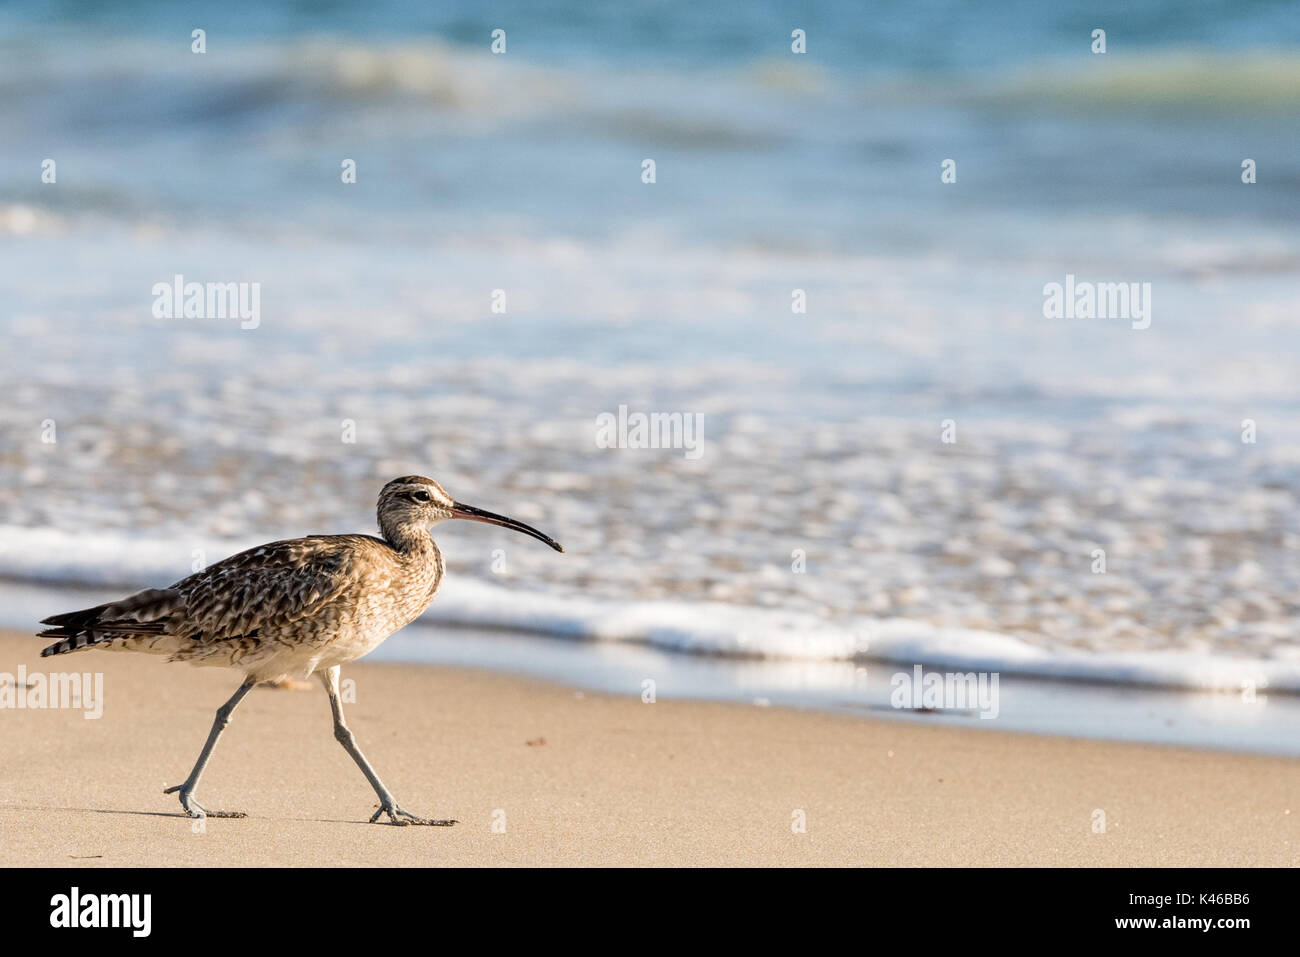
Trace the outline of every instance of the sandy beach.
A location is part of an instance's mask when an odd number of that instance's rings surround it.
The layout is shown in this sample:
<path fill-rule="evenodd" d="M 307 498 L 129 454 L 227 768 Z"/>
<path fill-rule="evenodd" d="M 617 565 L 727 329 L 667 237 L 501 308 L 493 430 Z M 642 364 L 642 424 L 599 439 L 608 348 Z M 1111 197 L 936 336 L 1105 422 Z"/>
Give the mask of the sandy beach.
<path fill-rule="evenodd" d="M 184 779 L 219 705 L 239 681 L 235 672 L 175 665 L 138 655 L 100 653 L 41 660 L 36 637 L 0 635 L 0 672 L 91 669 L 104 675 L 104 715 L 91 721 L 75 710 L 0 710 L 0 854 L 5 865 L 950 865 L 1295 865 L 1300 862 L 1300 764 L 1297 760 L 920 725 L 742 705 L 664 701 L 651 704 L 479 671 L 362 663 L 344 671 L 357 685 L 348 718 L 360 742 L 400 802 L 414 813 L 458 819 L 456 828 L 395 828 L 365 823 L 375 806 L 372 791 L 332 737 L 324 692 L 258 689 L 242 704 L 198 791 L 207 806 L 247 811 L 245 820 L 209 820 L 199 834 L 163 788 Z M 1106 833 L 1092 833 L 1094 810 L 1106 812 Z M 797 811 L 807 820 L 805 834 L 791 829 Z"/>

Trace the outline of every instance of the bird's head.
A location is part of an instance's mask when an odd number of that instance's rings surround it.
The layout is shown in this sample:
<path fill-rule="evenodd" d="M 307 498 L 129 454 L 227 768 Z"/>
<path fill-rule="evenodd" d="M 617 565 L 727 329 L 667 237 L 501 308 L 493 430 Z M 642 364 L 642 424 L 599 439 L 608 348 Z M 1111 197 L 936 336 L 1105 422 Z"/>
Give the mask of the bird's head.
<path fill-rule="evenodd" d="M 449 519 L 461 519 L 502 526 L 531 536 L 560 552 L 565 551 L 561 545 L 535 528 L 513 519 L 454 501 L 437 482 L 421 476 L 404 476 L 388 482 L 380 492 L 378 503 L 379 525 L 386 538 L 394 542 L 405 537 L 403 530 L 424 528 Z"/>

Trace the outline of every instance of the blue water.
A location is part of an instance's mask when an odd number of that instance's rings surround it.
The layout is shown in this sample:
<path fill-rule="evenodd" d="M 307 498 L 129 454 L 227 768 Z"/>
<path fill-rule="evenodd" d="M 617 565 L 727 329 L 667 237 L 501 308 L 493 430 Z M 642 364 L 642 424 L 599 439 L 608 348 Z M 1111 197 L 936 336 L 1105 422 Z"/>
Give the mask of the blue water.
<path fill-rule="evenodd" d="M 10 4 L 0 16 L 7 144 L 0 172 L 6 195 L 119 216 L 201 217 L 265 228 L 288 221 L 404 245 L 417 239 L 498 230 L 607 239 L 633 232 L 680 240 L 736 241 L 765 248 L 943 253 L 992 258 L 1053 248 L 1041 222 L 1048 215 L 1076 241 L 1130 218 L 1212 216 L 1223 228 L 1282 229 L 1295 223 L 1300 163 L 1295 119 L 1300 18 L 1291 3 L 1110 4 L 948 3 L 820 4 L 427 4 L 411 2 L 305 8 L 298 4 Z M 30 173 L 31 150 L 64 156 L 63 189 L 41 191 Z M 1233 171 L 1246 153 L 1283 189 L 1243 190 Z M 359 160 L 356 189 L 324 191 L 343 155 Z M 635 173 L 650 152 L 663 171 L 654 190 L 643 188 Z M 960 189 L 938 189 L 938 163 L 957 159 Z M 796 24 L 809 32 L 809 53 L 793 56 L 788 35 Z M 507 54 L 493 58 L 486 46 L 494 28 L 507 29 Z M 208 54 L 190 53 L 190 29 L 208 30 Z M 1107 54 L 1090 53 L 1090 31 L 1108 29 Z M 1115 249 L 1092 236 L 1094 256 Z"/>
<path fill-rule="evenodd" d="M 11 538 L 0 574 L 61 576 L 59 557 L 87 529 L 156 558 L 159 542 L 235 542 L 371 526 L 374 491 L 393 474 L 431 473 L 460 498 L 537 523 L 569 547 L 563 562 L 483 530 L 439 529 L 455 574 L 574 602 L 573 621 L 588 621 L 587 599 L 789 612 L 850 633 L 883 619 L 1003 634 L 1052 653 L 1160 653 L 1293 661 L 1300 614 L 1300 429 L 1295 388 L 1300 290 L 1300 22 L 1294 3 L 644 3 L 100 4 L 15 2 L 0 7 L 0 459 L 0 526 Z M 227 320 L 155 318 L 150 289 L 180 273 L 190 280 L 259 282 L 263 309 L 255 330 Z M 619 406 L 705 416 L 706 454 L 597 448 L 593 421 Z M 1043 286 L 1065 278 L 1151 283 L 1153 323 L 1043 318 Z M 47 528 L 67 537 L 28 559 L 24 550 Z M 808 53 L 790 52 L 792 29 L 807 30 Z M 502 583 L 491 560 L 504 547 L 511 571 Z M 207 30 L 207 53 L 190 52 L 192 29 Z M 1107 53 L 1090 52 L 1092 29 L 1107 30 Z M 495 28 L 508 34 L 504 56 L 487 48 Z M 357 183 L 339 181 L 343 159 L 356 160 Z M 57 161 L 57 183 L 40 182 L 44 159 Z M 1257 163 L 1258 183 L 1240 181 L 1244 158 Z M 945 420 L 957 424 L 957 444 L 938 441 Z M 939 181 L 943 160 L 956 161 L 956 183 Z M 791 312 L 794 289 L 807 293 L 808 312 Z M 496 289 L 509 295 L 505 315 L 490 310 Z M 1091 570 L 1096 548 L 1109 555 L 1104 576 Z M 641 182 L 644 159 L 656 161 L 656 183 Z M 683 649 L 712 646 L 683 632 Z"/>

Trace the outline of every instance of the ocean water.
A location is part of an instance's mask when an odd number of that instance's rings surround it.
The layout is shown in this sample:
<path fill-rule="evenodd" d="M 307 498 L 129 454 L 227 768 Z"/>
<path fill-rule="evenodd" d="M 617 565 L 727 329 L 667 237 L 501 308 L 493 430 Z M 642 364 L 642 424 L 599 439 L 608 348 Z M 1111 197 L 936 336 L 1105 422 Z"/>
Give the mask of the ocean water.
<path fill-rule="evenodd" d="M 352 6 L 12 3 L 0 8 L 0 577 L 59 584 L 158 586 L 248 544 L 306 533 L 372 529 L 376 490 L 396 474 L 428 473 L 459 499 L 534 523 L 566 545 L 564 557 L 499 529 L 439 526 L 451 575 L 428 621 L 647 645 L 700 655 L 842 662 L 885 658 L 1067 677 L 1233 689 L 1242 679 L 1300 691 L 1300 376 L 1300 18 L 1293 3 L 956 4 L 382 3 Z M 1080 281 L 1150 283 L 1150 320 L 1044 318 L 1044 285 Z M 155 317 L 153 286 L 188 281 L 260 283 L 259 321 Z M 599 448 L 596 418 L 619 409 L 703 416 L 701 450 Z M 792 29 L 807 30 L 807 54 L 790 53 Z M 1107 53 L 1090 52 L 1092 29 L 1107 30 Z M 207 53 L 190 52 L 192 29 L 206 29 Z M 506 53 L 488 50 L 495 28 L 506 30 Z M 1255 160 L 1258 182 L 1242 183 L 1242 160 Z M 57 162 L 57 182 L 41 183 L 43 160 Z M 340 182 L 343 160 L 356 161 L 357 182 Z"/>

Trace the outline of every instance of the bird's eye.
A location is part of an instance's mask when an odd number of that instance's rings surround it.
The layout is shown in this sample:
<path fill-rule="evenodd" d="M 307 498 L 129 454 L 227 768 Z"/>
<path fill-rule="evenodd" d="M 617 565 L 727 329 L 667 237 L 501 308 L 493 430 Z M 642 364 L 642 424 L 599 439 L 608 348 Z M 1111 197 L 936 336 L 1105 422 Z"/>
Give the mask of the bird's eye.
<path fill-rule="evenodd" d="M 422 490 L 417 490 L 411 493 L 411 499 L 417 502 L 430 502 L 430 495 L 428 491 Z"/>

